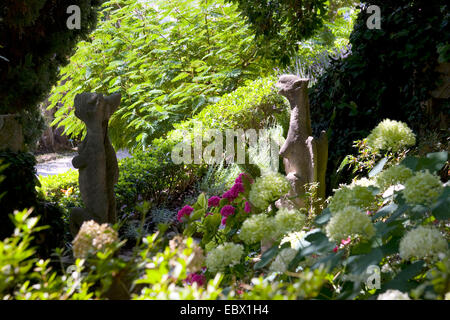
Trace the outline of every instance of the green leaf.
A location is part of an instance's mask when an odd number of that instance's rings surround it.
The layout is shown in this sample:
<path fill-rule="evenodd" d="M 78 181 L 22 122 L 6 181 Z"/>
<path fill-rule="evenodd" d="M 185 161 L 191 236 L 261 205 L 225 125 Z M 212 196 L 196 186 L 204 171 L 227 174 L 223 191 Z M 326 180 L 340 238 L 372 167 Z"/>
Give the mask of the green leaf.
<path fill-rule="evenodd" d="M 398 205 L 394 203 L 390 203 L 389 205 L 383 207 L 375 213 L 372 217 L 372 221 L 374 221 L 380 218 L 383 218 L 388 215 L 393 213 L 394 212 L 398 209 Z"/>
<path fill-rule="evenodd" d="M 317 216 L 314 221 L 315 224 L 321 226 L 327 223 L 331 218 L 331 211 L 328 209 L 330 208 L 325 208 L 320 215 Z"/>
<path fill-rule="evenodd" d="M 190 74 L 188 73 L 182 72 L 184 73 L 181 73 L 170 81 L 173 82 L 174 82 L 185 79 L 185 78 L 190 76 Z"/>
<path fill-rule="evenodd" d="M 192 206 L 196 209 L 203 209 L 206 213 L 207 207 L 208 209 L 208 204 L 206 198 L 205 193 L 202 192 L 198 197 L 197 202 Z"/>
<path fill-rule="evenodd" d="M 442 152 L 438 152 L 432 153 L 427 154 L 426 157 L 420 157 L 422 158 L 414 157 L 407 157 L 400 163 L 409 168 L 414 171 L 428 170 L 433 173 L 434 173 L 442 169 L 446 162 L 448 158 L 448 154 L 447 150 Z"/>
<path fill-rule="evenodd" d="M 255 270 L 260 269 L 264 267 L 271 262 L 272 259 L 277 255 L 279 251 L 278 244 L 274 246 L 265 251 L 262 255 L 260 261 L 257 262 L 254 266 L 254 268 Z"/>
<path fill-rule="evenodd" d="M 383 254 L 382 249 L 376 248 L 368 252 L 370 253 L 355 256 L 351 256 L 351 257 L 347 259 L 347 264 L 352 274 L 364 274 L 370 265 L 378 265 L 383 258 Z"/>
<path fill-rule="evenodd" d="M 338 168 L 336 172 L 338 173 L 339 172 L 349 163 L 350 157 L 348 154 L 343 160 Z"/>
<path fill-rule="evenodd" d="M 413 278 L 419 274 L 422 270 L 425 264 L 424 261 L 417 261 L 403 269 L 397 276 L 387 283 L 381 286 L 381 292 L 384 292 L 389 289 L 396 289 L 403 292 L 408 292 L 412 289 L 418 285 L 409 280 Z"/>
<path fill-rule="evenodd" d="M 194 221 L 199 219 L 203 217 L 205 214 L 206 213 L 205 209 L 196 209 L 198 210 L 194 210 L 194 211 L 191 216 L 190 215 L 189 221 Z"/>
<path fill-rule="evenodd" d="M 351 248 L 351 255 L 359 255 L 366 254 L 372 251 L 372 249 L 373 243 L 370 241 L 362 241 L 360 242 Z"/>
<path fill-rule="evenodd" d="M 446 185 L 443 192 L 431 207 L 432 213 L 435 217 L 437 219 L 441 220 L 445 220 L 450 219 L 450 187 Z"/>
<path fill-rule="evenodd" d="M 196 232 L 197 228 L 196 224 L 194 223 L 189 223 L 185 230 L 184 230 L 183 234 L 186 236 L 190 237 Z"/>
<path fill-rule="evenodd" d="M 212 215 L 207 215 L 209 216 L 205 217 L 204 222 L 205 225 L 208 230 L 215 231 L 219 226 L 221 222 L 221 215 L 218 213 L 216 213 Z"/>
<path fill-rule="evenodd" d="M 388 160 L 385 156 L 383 159 L 381 159 L 369 173 L 368 175 L 370 178 L 376 175 L 383 170 L 384 167 Z"/>
<path fill-rule="evenodd" d="M 311 268 L 314 269 L 320 268 L 323 264 L 327 269 L 327 270 L 331 271 L 342 262 L 345 252 L 344 250 L 341 250 L 335 253 L 334 252 L 330 254 L 325 256 L 325 257 L 318 260 Z"/>

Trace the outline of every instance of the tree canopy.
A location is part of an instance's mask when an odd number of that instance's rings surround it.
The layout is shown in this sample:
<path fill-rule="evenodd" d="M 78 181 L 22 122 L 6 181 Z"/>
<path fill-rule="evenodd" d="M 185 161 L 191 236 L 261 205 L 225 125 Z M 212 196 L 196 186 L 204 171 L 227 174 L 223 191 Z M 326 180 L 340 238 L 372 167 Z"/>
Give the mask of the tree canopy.
<path fill-rule="evenodd" d="M 81 29 L 70 30 L 66 25 L 67 20 L 70 16 L 67 12 L 68 2 L 60 0 L 3 0 L 0 5 L 0 99 L 1 103 L 0 113 L 13 113 L 17 111 L 33 109 L 37 104 L 43 100 L 57 80 L 59 66 L 66 64 L 76 44 L 81 38 L 85 38 L 96 25 L 97 17 L 97 10 L 100 0 L 74 0 L 69 4 L 79 6 L 81 13 Z"/>

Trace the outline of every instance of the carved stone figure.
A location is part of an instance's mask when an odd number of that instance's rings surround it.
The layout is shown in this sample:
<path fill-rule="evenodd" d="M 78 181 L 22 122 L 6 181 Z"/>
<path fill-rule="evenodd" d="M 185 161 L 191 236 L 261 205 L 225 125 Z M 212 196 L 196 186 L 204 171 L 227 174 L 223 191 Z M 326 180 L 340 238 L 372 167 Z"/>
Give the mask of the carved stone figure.
<path fill-rule="evenodd" d="M 80 145 L 78 149 L 79 154 L 72 159 L 72 163 L 75 168 L 79 169 L 79 184 L 81 196 L 86 208 L 73 208 L 70 217 L 70 231 L 75 236 L 84 221 L 93 219 L 98 223 L 109 223 L 114 224 L 116 221 L 116 208 L 114 190 L 114 186 L 117 182 L 118 178 L 118 165 L 115 151 L 108 137 L 108 122 L 111 116 L 116 110 L 120 103 L 121 97 L 120 93 L 115 93 L 108 96 L 104 96 L 96 93 L 83 93 L 77 95 L 74 100 L 75 111 L 75 115 L 85 123 L 87 128 L 87 135 Z"/>
<path fill-rule="evenodd" d="M 326 132 L 322 131 L 320 137 L 317 139 L 312 136 L 309 101 L 307 88 L 309 79 L 304 79 L 294 75 L 282 75 L 276 85 L 279 90 L 279 94 L 285 96 L 289 101 L 291 109 L 290 123 L 286 141 L 280 150 L 280 154 L 283 158 L 287 178 L 290 182 L 292 186 L 288 198 L 296 197 L 292 200 L 297 207 L 305 207 L 304 198 L 305 190 L 304 185 L 307 183 L 319 182 L 318 197 L 324 199 L 325 195 L 325 177 L 328 154 L 328 143 Z"/>

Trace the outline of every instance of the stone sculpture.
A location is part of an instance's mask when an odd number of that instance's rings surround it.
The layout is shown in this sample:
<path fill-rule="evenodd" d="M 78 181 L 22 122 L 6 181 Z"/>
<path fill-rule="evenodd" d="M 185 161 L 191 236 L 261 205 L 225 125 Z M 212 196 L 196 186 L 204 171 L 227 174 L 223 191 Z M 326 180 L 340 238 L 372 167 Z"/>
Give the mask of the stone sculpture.
<path fill-rule="evenodd" d="M 279 94 L 285 96 L 289 101 L 291 109 L 290 122 L 289 128 L 286 140 L 280 150 L 280 154 L 283 158 L 287 178 L 291 184 L 291 190 L 288 196 L 294 203 L 299 208 L 305 207 L 304 199 L 305 189 L 305 184 L 315 182 L 319 182 L 317 195 L 323 200 L 325 196 L 325 177 L 328 154 L 328 142 L 326 132 L 322 131 L 320 137 L 317 139 L 312 136 L 311 122 L 310 117 L 310 109 L 308 97 L 308 85 L 309 79 L 304 79 L 294 75 L 282 75 L 276 85 L 279 90 Z"/>
<path fill-rule="evenodd" d="M 85 220 L 93 220 L 99 223 L 107 223 L 114 224 L 116 221 L 116 208 L 114 190 L 114 186 L 117 182 L 118 178 L 118 165 L 115 151 L 108 137 L 108 122 L 111 116 L 116 110 L 120 103 L 121 97 L 120 93 L 116 93 L 106 96 L 96 93 L 83 93 L 77 95 L 74 100 L 75 111 L 75 115 L 85 123 L 87 128 L 87 134 L 78 149 L 79 154 L 72 159 L 72 163 L 75 168 L 79 169 L 79 185 L 81 196 L 86 208 L 73 208 L 70 217 L 70 231 L 74 237 Z"/>

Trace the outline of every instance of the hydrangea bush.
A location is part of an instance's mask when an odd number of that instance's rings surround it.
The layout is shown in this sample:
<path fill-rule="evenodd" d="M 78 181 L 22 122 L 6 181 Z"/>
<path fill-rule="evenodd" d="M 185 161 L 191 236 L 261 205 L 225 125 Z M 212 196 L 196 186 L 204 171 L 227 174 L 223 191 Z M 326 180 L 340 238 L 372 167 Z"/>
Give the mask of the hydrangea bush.
<path fill-rule="evenodd" d="M 382 158 L 365 177 L 356 178 L 349 184 L 340 186 L 327 201 L 328 205 L 317 217 L 306 210 L 279 208 L 274 203 L 288 192 L 289 187 L 284 177 L 277 173 L 266 172 L 260 177 L 253 178 L 246 174 L 241 174 L 230 189 L 221 196 L 213 196 L 208 199 L 202 194 L 193 206 L 194 210 L 188 221 L 183 222 L 186 235 L 196 235 L 202 239 L 200 245 L 205 249 L 211 260 L 206 265 L 205 275 L 209 280 L 219 272 L 224 274 L 223 283 L 244 282 L 251 277 L 274 274 L 271 281 L 291 281 L 295 275 L 312 270 L 324 270 L 333 280 L 322 282 L 322 290 L 332 290 L 332 299 L 361 299 L 379 295 L 380 299 L 408 297 L 419 298 L 427 297 L 444 298 L 449 288 L 436 284 L 450 278 L 450 269 L 440 262 L 448 260 L 450 188 L 441 182 L 437 174 L 447 162 L 448 152 L 431 153 L 422 158 L 409 156 L 405 158 L 405 149 L 413 143 L 414 135 L 404 124 L 385 120 L 372 135 L 385 142 L 376 152 L 386 148 L 397 155 Z M 381 269 L 381 287 L 375 289 L 367 283 L 368 267 Z M 237 256 L 232 264 L 222 259 L 223 245 L 238 246 L 240 263 L 236 263 L 238 254 L 227 257 Z M 394 147 L 396 138 L 389 139 L 390 134 L 396 137 L 404 134 L 403 140 Z M 399 291 L 402 295 L 390 294 Z"/>
<path fill-rule="evenodd" d="M 445 299 L 449 297 L 450 270 L 449 229 L 450 186 L 441 182 L 438 175 L 448 160 L 448 152 L 436 152 L 420 158 L 411 156 L 379 162 L 365 177 L 340 186 L 326 202 L 328 206 L 317 215 L 308 210 L 280 207 L 278 200 L 288 192 L 288 183 L 281 174 L 266 172 L 258 178 L 244 172 L 236 176 L 234 183 L 220 195 L 200 194 L 195 202 L 180 206 L 175 227 L 184 233 L 175 235 L 162 227 L 157 233 L 143 235 L 139 232 L 135 246 L 124 256 L 124 243 L 117 234 L 116 226 L 100 225 L 92 221 L 85 222 L 73 243 L 72 252 L 58 251 L 63 269 L 50 264 L 51 260 L 36 259 L 35 250 L 30 246 L 36 227 L 37 217 L 30 217 L 30 211 L 17 212 L 11 216 L 17 228 L 12 236 L 0 242 L 0 299 L 272 299 Z M 377 287 L 370 282 L 371 270 L 378 270 L 380 276 Z M 71 272 L 67 271 L 67 260 L 71 265 Z"/>

